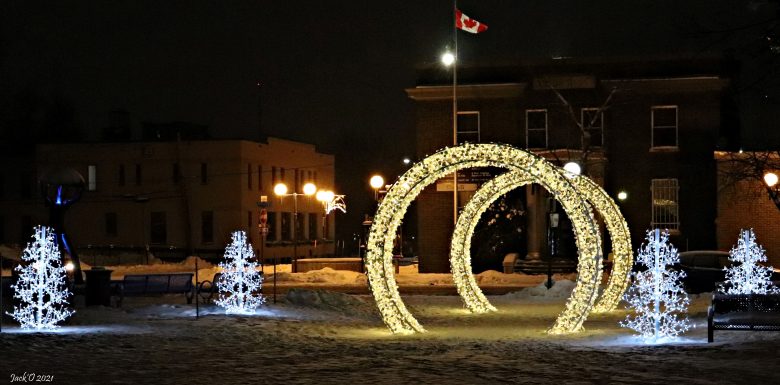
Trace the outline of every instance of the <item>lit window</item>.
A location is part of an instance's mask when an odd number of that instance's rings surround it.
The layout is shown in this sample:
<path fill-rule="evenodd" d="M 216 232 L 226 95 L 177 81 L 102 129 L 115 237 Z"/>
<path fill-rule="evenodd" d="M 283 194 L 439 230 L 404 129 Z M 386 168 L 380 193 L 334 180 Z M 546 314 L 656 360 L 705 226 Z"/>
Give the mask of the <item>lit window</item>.
<path fill-rule="evenodd" d="M 677 179 L 653 179 L 651 182 L 652 204 L 652 220 L 651 227 L 672 230 L 670 231 L 679 230 L 680 226 L 679 221 L 679 205 L 678 194 L 679 188 Z"/>
<path fill-rule="evenodd" d="M 533 149 L 544 149 L 548 147 L 547 114 L 547 109 L 537 109 L 535 110 L 526 110 L 526 147 Z"/>
<path fill-rule="evenodd" d="M 480 111 L 457 111 L 457 145 L 465 142 L 476 143 L 480 142 Z"/>
<path fill-rule="evenodd" d="M 661 149 L 666 148 L 673 149 L 678 147 L 678 106 L 653 106 L 651 109 L 651 147 L 655 149 Z"/>
<path fill-rule="evenodd" d="M 94 165 L 89 165 L 88 168 L 88 191 L 95 191 L 96 189 L 96 166 Z"/>
<path fill-rule="evenodd" d="M 583 148 L 588 147 L 603 147 L 603 130 L 604 126 L 603 117 L 603 111 L 597 108 L 581 108 L 581 123 L 587 134 L 589 134 L 589 143 L 585 141 L 588 139 L 583 137 Z"/>

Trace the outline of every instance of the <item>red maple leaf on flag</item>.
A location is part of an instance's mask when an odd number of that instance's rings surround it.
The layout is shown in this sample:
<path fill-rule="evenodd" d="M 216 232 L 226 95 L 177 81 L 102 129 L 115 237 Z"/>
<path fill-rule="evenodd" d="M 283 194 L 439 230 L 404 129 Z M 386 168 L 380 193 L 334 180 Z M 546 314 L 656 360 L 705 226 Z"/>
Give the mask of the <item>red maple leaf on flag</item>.
<path fill-rule="evenodd" d="M 471 29 L 475 27 L 478 23 L 478 22 L 472 19 L 463 19 L 462 21 L 464 26 L 469 29 Z"/>

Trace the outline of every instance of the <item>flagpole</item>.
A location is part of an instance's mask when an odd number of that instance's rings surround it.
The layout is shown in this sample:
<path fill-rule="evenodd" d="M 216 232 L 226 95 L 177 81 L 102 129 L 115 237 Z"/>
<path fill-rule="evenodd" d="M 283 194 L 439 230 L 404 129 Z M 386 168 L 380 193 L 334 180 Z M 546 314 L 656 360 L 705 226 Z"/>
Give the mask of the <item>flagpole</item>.
<path fill-rule="evenodd" d="M 459 59 L 458 54 L 458 48 L 457 13 L 457 0 L 453 0 L 453 16 L 452 23 L 454 35 L 454 53 L 455 59 L 453 63 L 453 84 L 452 88 L 453 96 L 453 146 L 458 146 L 457 133 L 458 129 L 457 120 L 457 113 L 458 109 L 457 102 L 457 67 Z M 453 172 L 453 223 L 457 225 L 458 209 L 458 191 L 457 170 Z"/>

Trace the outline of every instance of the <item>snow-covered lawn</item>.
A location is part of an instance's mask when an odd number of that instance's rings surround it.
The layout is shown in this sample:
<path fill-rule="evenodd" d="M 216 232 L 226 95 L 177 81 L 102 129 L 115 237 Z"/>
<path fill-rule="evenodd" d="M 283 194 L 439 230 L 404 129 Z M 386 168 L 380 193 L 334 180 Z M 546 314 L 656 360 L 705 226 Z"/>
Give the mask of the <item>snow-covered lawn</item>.
<path fill-rule="evenodd" d="M 34 373 L 54 375 L 54 383 L 79 384 L 456 384 L 529 383 L 581 384 L 627 383 L 646 384 L 780 383 L 780 357 L 777 352 L 779 332 L 716 332 L 714 344 L 706 344 L 706 307 L 710 301 L 709 294 L 693 298 L 691 313 L 696 328 L 676 344 L 645 346 L 616 323 L 625 317 L 624 311 L 590 317 L 582 334 L 552 337 L 544 333 L 562 309 L 572 283 L 563 280 L 551 291 L 538 287 L 490 298 L 500 312 L 478 315 L 467 313 L 456 296 L 404 296 L 405 303 L 429 332 L 408 336 L 390 335 L 380 320 L 371 298 L 323 291 L 292 290 L 283 302 L 266 304 L 253 316 L 227 316 L 215 305 L 202 306 L 200 319 L 194 320 L 195 305 L 185 305 L 182 296 L 126 299 L 124 308 L 81 308 L 59 333 L 24 333 L 7 325 L 0 337 L 0 368 L 6 384 L 12 374 Z"/>

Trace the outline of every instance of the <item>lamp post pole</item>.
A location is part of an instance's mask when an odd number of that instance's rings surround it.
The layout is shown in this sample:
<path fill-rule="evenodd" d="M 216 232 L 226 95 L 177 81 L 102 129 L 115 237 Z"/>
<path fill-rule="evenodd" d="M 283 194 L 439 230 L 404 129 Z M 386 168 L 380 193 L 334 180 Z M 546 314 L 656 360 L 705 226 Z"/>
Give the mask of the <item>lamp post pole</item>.
<path fill-rule="evenodd" d="M 293 251 L 292 272 L 297 274 L 297 257 L 298 259 L 297 250 L 297 237 L 298 233 L 297 222 L 298 212 L 297 199 L 298 193 L 293 193 L 294 206 L 293 225 Z"/>

